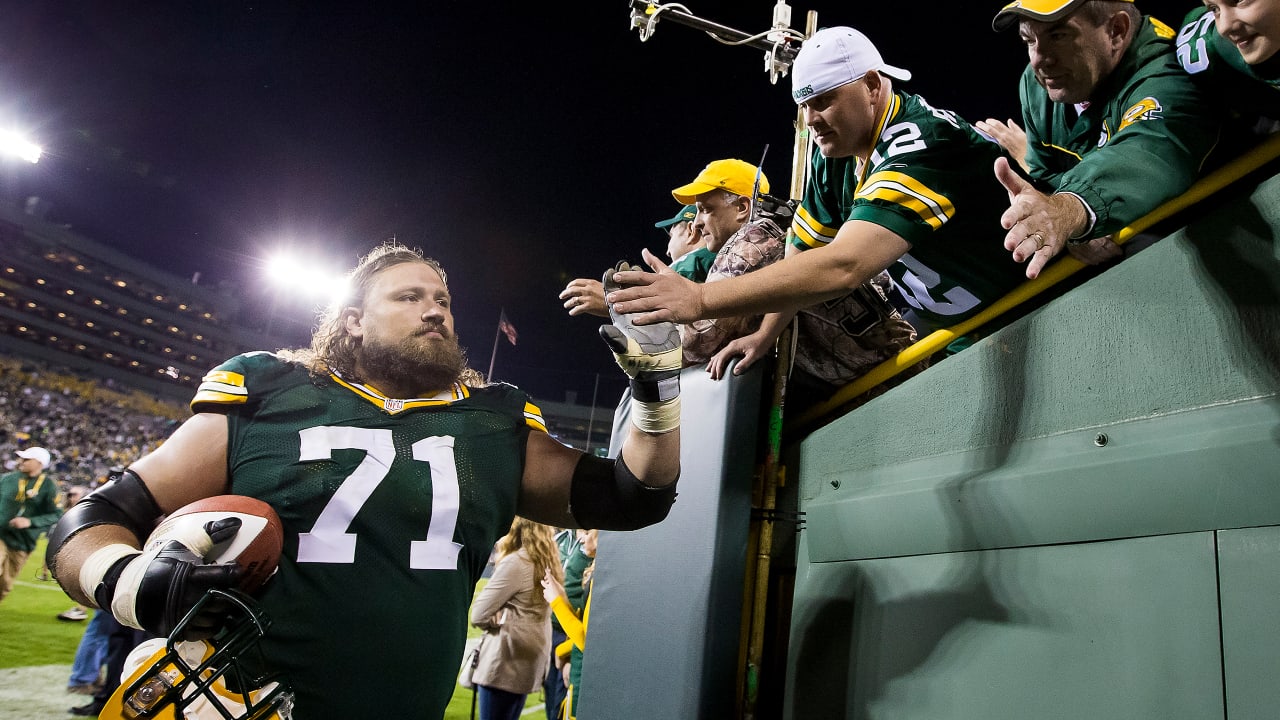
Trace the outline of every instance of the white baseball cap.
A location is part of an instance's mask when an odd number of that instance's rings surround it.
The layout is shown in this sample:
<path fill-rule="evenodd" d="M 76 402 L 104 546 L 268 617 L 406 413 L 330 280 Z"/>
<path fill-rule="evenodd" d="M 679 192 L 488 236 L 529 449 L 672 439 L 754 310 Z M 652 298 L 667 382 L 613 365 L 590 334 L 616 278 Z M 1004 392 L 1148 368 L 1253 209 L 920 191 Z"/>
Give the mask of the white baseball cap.
<path fill-rule="evenodd" d="M 40 461 L 43 467 L 49 467 L 51 456 L 47 449 L 40 447 L 32 447 L 25 450 L 15 452 L 17 456 L 24 459 L 34 459 Z"/>
<path fill-rule="evenodd" d="M 792 97 L 798 105 L 811 97 L 863 78 L 871 69 L 898 80 L 909 81 L 913 75 L 908 71 L 885 63 L 878 50 L 864 34 L 850 27 L 833 27 L 820 30 L 804 41 L 792 67 Z"/>

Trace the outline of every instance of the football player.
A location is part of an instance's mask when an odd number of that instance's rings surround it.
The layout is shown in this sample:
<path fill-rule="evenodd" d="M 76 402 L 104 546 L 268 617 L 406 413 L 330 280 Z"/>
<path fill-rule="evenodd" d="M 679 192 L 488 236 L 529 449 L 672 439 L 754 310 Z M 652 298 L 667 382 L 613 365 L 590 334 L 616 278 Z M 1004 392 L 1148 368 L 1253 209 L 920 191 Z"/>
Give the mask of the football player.
<path fill-rule="evenodd" d="M 351 275 L 348 296 L 326 312 L 308 350 L 237 355 L 205 376 L 191 404 L 195 414 L 159 449 L 134 463 L 119 481 L 92 494 L 66 515 L 50 536 L 49 567 L 72 598 L 110 610 L 122 622 L 164 636 L 181 627 L 188 640 L 217 632 L 227 602 L 207 602 L 207 594 L 236 586 L 238 567 L 203 563 L 211 547 L 237 531 L 212 522 L 192 537 L 169 538 L 139 550 L 160 516 L 204 497 L 229 494 L 257 497 L 276 509 L 284 528 L 284 548 L 277 572 L 257 600 L 274 624 L 262 640 L 263 657 L 293 686 L 296 718 L 440 718 L 451 695 L 464 645 L 467 607 L 494 542 L 506 532 L 516 514 L 554 526 L 633 530 L 659 521 L 670 511 L 679 467 L 679 335 L 675 328 L 635 328 L 621 315 L 600 331 L 633 381 L 632 426 L 617 460 L 600 459 L 562 445 L 547 434 L 539 408 L 511 385 L 476 382 L 455 334 L 449 289 L 441 266 L 404 246 L 389 243 L 366 255 Z"/>
<path fill-rule="evenodd" d="M 620 311 L 637 314 L 637 322 L 681 321 L 767 311 L 791 311 L 845 295 L 886 269 L 916 314 L 911 323 L 919 328 L 944 327 L 970 316 L 1023 281 L 1021 270 L 998 245 L 998 222 L 1008 197 L 988 173 L 1003 150 L 950 111 L 932 107 L 921 97 L 897 90 L 893 81 L 909 81 L 911 73 L 885 63 L 870 39 L 850 27 L 823 28 L 804 42 L 792 68 L 793 96 L 816 143 L 812 171 L 793 224 L 795 251 L 783 260 L 745 276 L 699 285 L 681 280 L 650 254 L 644 257 L 656 273 L 621 272 L 616 280 L 627 287 L 608 296 Z"/>

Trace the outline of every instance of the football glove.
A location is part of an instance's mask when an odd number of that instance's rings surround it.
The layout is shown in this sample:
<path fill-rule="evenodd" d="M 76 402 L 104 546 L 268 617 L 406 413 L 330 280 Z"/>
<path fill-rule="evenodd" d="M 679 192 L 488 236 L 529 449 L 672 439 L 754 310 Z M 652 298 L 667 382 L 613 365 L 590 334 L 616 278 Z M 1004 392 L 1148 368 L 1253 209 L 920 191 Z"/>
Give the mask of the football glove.
<path fill-rule="evenodd" d="M 93 596 L 100 608 L 108 608 L 120 623 L 166 638 L 210 589 L 235 589 L 242 571 L 235 563 L 206 565 L 205 558 L 212 554 L 215 548 L 232 540 L 241 526 L 240 518 L 229 517 L 207 522 L 200 526 L 176 527 L 170 536 L 150 539 L 142 552 L 121 543 L 99 549 L 86 562 L 81 574 L 82 588 L 91 582 L 94 571 L 109 562 L 108 568 L 94 586 Z M 225 604 L 208 602 L 201 605 L 200 614 L 186 623 L 183 640 L 196 640 L 212 636 L 221 628 L 225 617 Z"/>
<path fill-rule="evenodd" d="M 667 432 L 679 427 L 680 407 L 679 403 L 682 350 L 679 327 L 669 321 L 639 327 L 632 322 L 632 314 L 617 313 L 612 304 L 607 304 L 612 324 L 600 326 L 599 333 L 613 353 L 618 364 L 631 379 L 632 402 L 632 422 L 643 431 L 653 433 Z M 617 272 L 643 269 L 622 261 L 603 275 L 604 296 L 623 287 L 612 279 Z"/>

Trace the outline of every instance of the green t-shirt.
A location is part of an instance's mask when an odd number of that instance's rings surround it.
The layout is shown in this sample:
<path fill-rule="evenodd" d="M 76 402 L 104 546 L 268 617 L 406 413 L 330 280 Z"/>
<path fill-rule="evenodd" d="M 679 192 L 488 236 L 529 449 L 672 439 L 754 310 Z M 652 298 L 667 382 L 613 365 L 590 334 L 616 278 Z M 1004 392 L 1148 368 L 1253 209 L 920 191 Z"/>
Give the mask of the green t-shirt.
<path fill-rule="evenodd" d="M 257 497 L 274 507 L 284 525 L 284 547 L 278 571 L 262 592 L 259 602 L 274 622 L 262 643 L 268 669 L 282 673 L 296 689 L 298 720 L 338 717 L 440 718 L 452 693 L 465 640 L 468 606 L 493 544 L 508 530 L 515 513 L 529 432 L 545 431 L 540 412 L 522 391 L 506 384 L 475 388 L 458 385 L 434 398 L 387 399 L 372 388 L 337 378 L 312 379 L 304 367 L 265 352 L 236 356 L 206 375 L 191 405 L 194 411 L 224 413 L 228 417 L 230 493 Z"/>
<path fill-rule="evenodd" d="M 1117 231 L 1189 188 L 1219 136 L 1220 115 L 1209 108 L 1202 90 L 1180 67 L 1174 51 L 1174 31 L 1154 18 L 1146 17 L 1116 69 L 1097 87 L 1082 113 L 1074 106 L 1052 102 L 1028 65 L 1021 78 L 1020 95 L 1028 146 L 1027 160 L 1030 174 L 1056 191 L 1073 193 L 1087 204 L 1096 219 L 1089 236 L 1098 238 Z"/>
<path fill-rule="evenodd" d="M 950 111 L 935 109 L 918 96 L 898 92 L 894 94 L 877 126 L 878 141 L 860 176 L 855 158 L 825 158 L 815 148 L 810 179 L 793 224 L 793 244 L 803 250 L 829 244 L 846 221 L 861 220 L 881 225 L 910 243 L 911 250 L 888 268 L 895 285 L 920 316 L 941 327 L 969 317 L 1025 280 L 1023 268 L 1003 249 L 1000 216 L 1008 206 L 1008 196 L 993 175 L 993 162 L 1004 153 L 996 143 L 977 133 L 969 124 Z"/>
<path fill-rule="evenodd" d="M 676 259 L 670 266 L 673 271 L 694 282 L 704 282 L 717 254 L 704 247 L 700 247 Z"/>
<path fill-rule="evenodd" d="M 1213 14 L 1204 6 L 1193 9 L 1185 18 L 1183 27 L 1177 36 L 1177 58 L 1185 72 L 1202 81 L 1202 85 L 1214 96 L 1214 103 L 1247 115 L 1265 115 L 1274 120 L 1280 120 L 1280 54 L 1254 67 L 1246 63 L 1235 45 L 1217 32 Z"/>

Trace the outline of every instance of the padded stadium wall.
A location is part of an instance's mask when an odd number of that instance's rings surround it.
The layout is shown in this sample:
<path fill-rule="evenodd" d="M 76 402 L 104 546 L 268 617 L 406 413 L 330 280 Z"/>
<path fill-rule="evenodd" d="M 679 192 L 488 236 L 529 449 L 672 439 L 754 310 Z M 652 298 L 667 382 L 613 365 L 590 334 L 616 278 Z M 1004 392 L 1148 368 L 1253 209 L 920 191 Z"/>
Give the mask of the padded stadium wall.
<path fill-rule="evenodd" d="M 801 507 L 808 515 L 801 537 L 786 681 L 785 717 L 916 720 L 928 718 L 1150 720 L 1274 718 L 1280 696 L 1280 424 L 1280 178 L 1230 193 L 1189 225 L 977 344 L 812 434 L 798 449 Z"/>
<path fill-rule="evenodd" d="M 755 460 L 763 373 L 756 370 L 714 382 L 700 365 L 682 372 L 681 469 L 677 500 L 665 521 L 636 532 L 601 532 L 577 717 L 634 720 L 669 718 L 719 720 L 733 716 L 752 474 Z M 615 419 L 611 456 L 616 456 L 630 419 L 622 411 Z"/>

